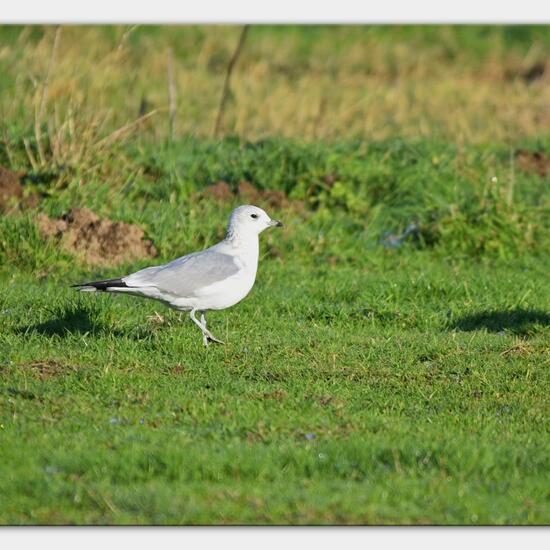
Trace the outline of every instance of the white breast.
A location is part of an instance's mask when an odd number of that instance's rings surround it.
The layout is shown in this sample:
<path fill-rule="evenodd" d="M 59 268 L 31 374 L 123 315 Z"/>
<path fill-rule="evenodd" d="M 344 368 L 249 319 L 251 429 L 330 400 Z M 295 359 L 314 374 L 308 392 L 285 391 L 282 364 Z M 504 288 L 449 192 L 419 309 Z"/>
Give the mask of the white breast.
<path fill-rule="evenodd" d="M 258 236 L 253 240 L 247 242 L 225 243 L 220 243 L 218 252 L 231 255 L 240 269 L 237 273 L 223 280 L 197 290 L 195 296 L 172 300 L 170 306 L 178 309 L 219 310 L 233 306 L 247 296 L 254 284 L 257 271 L 259 250 Z"/>

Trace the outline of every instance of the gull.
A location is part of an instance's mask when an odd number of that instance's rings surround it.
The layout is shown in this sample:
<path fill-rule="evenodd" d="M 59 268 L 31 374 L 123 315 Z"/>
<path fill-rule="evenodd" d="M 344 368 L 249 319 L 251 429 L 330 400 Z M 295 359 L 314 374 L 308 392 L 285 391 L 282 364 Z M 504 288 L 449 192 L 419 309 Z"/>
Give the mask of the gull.
<path fill-rule="evenodd" d="M 201 329 L 204 345 L 208 346 L 209 342 L 224 343 L 213 335 L 206 327 L 205 311 L 220 310 L 233 306 L 247 296 L 255 282 L 259 257 L 259 233 L 270 227 L 283 227 L 280 221 L 271 219 L 265 211 L 253 205 L 243 205 L 234 209 L 230 216 L 225 239 L 210 248 L 183 256 L 163 265 L 148 267 L 124 277 L 72 285 L 80 291 L 94 292 L 98 291 L 120 293 L 157 300 L 178 311 L 189 311 L 190 319 Z M 202 313 L 200 322 L 196 317 L 197 312 Z"/>

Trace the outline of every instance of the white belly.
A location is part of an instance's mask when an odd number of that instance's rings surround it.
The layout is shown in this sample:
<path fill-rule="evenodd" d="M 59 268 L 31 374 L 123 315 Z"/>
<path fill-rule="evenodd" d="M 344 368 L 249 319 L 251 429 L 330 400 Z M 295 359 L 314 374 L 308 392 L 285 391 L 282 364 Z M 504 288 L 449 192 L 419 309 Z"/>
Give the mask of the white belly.
<path fill-rule="evenodd" d="M 177 298 L 171 301 L 170 306 L 177 309 L 188 310 L 192 309 L 203 310 L 221 310 L 233 306 L 247 296 L 254 284 L 256 272 L 243 269 L 233 276 L 224 280 L 205 287 L 197 291 L 193 297 Z"/>

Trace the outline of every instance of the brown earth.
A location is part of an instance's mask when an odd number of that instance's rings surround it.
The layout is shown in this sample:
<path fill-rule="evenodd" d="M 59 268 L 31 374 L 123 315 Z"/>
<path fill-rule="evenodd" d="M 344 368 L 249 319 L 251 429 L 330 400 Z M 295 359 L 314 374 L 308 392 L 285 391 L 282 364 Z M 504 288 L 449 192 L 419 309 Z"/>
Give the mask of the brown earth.
<path fill-rule="evenodd" d="M 208 197 L 220 202 L 225 202 L 229 201 L 233 198 L 233 194 L 229 185 L 224 181 L 220 181 L 208 186 L 203 192 L 203 196 Z"/>
<path fill-rule="evenodd" d="M 244 202 L 261 206 L 276 208 L 283 208 L 292 205 L 298 205 L 300 201 L 290 201 L 284 192 L 276 190 L 267 190 L 259 189 L 249 182 L 244 180 L 239 182 L 236 193 L 233 192 L 230 186 L 227 182 L 221 180 L 209 186 L 203 191 L 202 195 L 213 199 L 220 202 L 228 202 L 237 197 Z"/>
<path fill-rule="evenodd" d="M 525 171 L 537 173 L 540 177 L 544 178 L 550 174 L 550 160 L 543 152 L 537 151 L 530 151 L 521 149 L 516 151 L 515 155 L 515 159 L 519 168 Z"/>
<path fill-rule="evenodd" d="M 77 371 L 78 367 L 71 365 L 65 365 L 53 360 L 39 361 L 32 361 L 31 363 L 22 365 L 22 367 L 28 369 L 39 378 L 43 380 Z"/>
<path fill-rule="evenodd" d="M 520 78 L 529 84 L 541 79 L 547 74 L 547 68 L 544 62 L 539 61 L 527 67 L 512 67 L 505 70 L 504 75 L 505 79 L 510 80 L 514 80 Z"/>
<path fill-rule="evenodd" d="M 281 191 L 273 190 L 259 190 L 250 183 L 246 181 L 240 181 L 238 188 L 238 196 L 244 201 L 251 203 L 257 203 L 266 204 L 271 207 L 276 208 L 281 208 L 289 205 L 289 201 L 285 194 Z"/>
<path fill-rule="evenodd" d="M 14 207 L 33 207 L 37 205 L 39 198 L 35 195 L 25 197 L 23 191 L 23 187 L 20 180 L 26 175 L 24 172 L 14 172 L 5 168 L 0 165 L 0 211 L 5 211 Z"/>
<path fill-rule="evenodd" d="M 101 266 L 113 265 L 126 261 L 141 258 L 154 257 L 158 254 L 156 249 L 150 240 L 144 238 L 144 231 L 136 225 L 102 219 L 90 210 L 86 208 L 75 208 L 58 219 L 53 219 L 41 213 L 37 218 L 39 230 L 43 237 L 56 239 L 64 249 L 81 257 L 85 263 Z"/>
<path fill-rule="evenodd" d="M 171 369 L 170 369 L 173 374 L 180 374 L 186 371 L 186 367 L 180 364 L 176 364 L 175 366 L 171 367 Z"/>
<path fill-rule="evenodd" d="M 288 395 L 284 390 L 276 390 L 274 391 L 266 392 L 259 394 L 260 397 L 264 399 L 273 399 L 279 401 L 281 401 L 285 399 Z"/>

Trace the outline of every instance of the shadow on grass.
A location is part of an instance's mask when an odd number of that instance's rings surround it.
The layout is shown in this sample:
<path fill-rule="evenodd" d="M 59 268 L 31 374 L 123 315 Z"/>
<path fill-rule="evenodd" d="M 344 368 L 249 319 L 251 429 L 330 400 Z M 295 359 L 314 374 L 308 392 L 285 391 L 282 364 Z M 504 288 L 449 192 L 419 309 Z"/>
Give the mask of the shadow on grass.
<path fill-rule="evenodd" d="M 500 333 L 507 330 L 514 333 L 523 335 L 531 333 L 537 328 L 550 326 L 550 314 L 542 311 L 537 310 L 516 308 L 512 310 L 498 311 L 484 311 L 464 316 L 451 324 L 450 328 L 463 331 L 472 331 L 484 329 L 490 332 Z"/>
<path fill-rule="evenodd" d="M 97 314 L 93 311 L 87 308 L 78 306 L 78 307 L 63 311 L 57 312 L 58 317 L 42 323 L 18 327 L 13 331 L 17 334 L 25 334 L 34 333 L 49 337 L 57 336 L 60 337 L 67 337 L 76 334 L 86 334 L 96 336 L 104 336 L 108 335 L 119 337 L 130 338 L 136 340 L 143 340 L 150 339 L 153 331 L 137 326 L 131 328 L 127 330 L 114 328 L 98 319 Z"/>
<path fill-rule="evenodd" d="M 72 334 L 107 334 L 110 329 L 96 319 L 87 308 L 77 308 L 60 313 L 60 317 L 41 323 L 20 327 L 15 330 L 16 334 L 32 333 L 36 333 L 47 336 L 59 336 L 63 337 Z"/>

